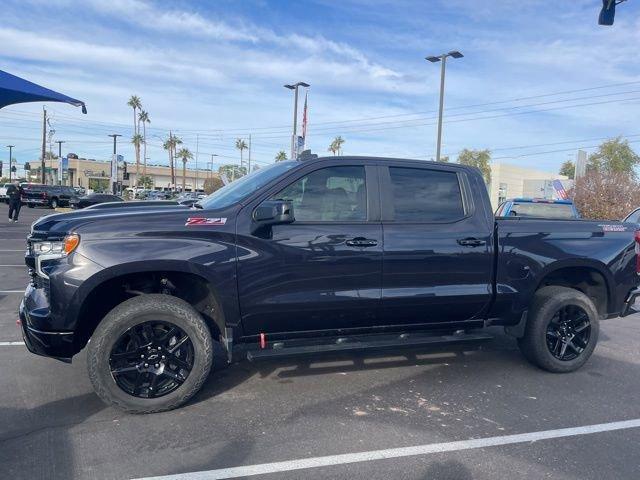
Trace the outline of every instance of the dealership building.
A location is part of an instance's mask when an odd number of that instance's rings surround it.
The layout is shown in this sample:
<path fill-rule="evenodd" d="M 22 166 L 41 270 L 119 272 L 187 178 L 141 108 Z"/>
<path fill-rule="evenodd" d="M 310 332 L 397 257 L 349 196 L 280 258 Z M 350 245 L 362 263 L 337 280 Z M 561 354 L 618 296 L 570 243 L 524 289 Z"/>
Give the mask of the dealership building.
<path fill-rule="evenodd" d="M 494 211 L 501 202 L 508 198 L 525 197 L 556 199 L 558 198 L 557 194 L 553 185 L 553 180 L 561 180 L 565 191 L 572 187 L 572 181 L 568 177 L 552 172 L 518 166 L 500 162 L 491 162 L 491 182 L 488 188 L 491 202 Z"/>
<path fill-rule="evenodd" d="M 60 183 L 72 186 L 78 186 L 97 191 L 109 191 L 109 185 L 111 170 L 111 161 L 69 157 L 68 162 L 68 173 L 66 181 L 61 182 L 59 163 L 57 159 L 45 160 L 45 176 L 47 184 L 56 184 Z M 169 166 L 153 165 L 147 164 L 146 174 L 151 180 L 155 190 L 166 190 L 171 189 L 171 172 Z M 218 173 L 211 170 L 187 168 L 185 178 L 185 191 L 203 190 L 205 180 L 212 175 L 217 177 Z M 119 171 L 119 178 L 125 188 L 136 184 L 136 168 L 135 163 L 127 162 L 126 170 L 122 162 Z M 29 173 L 29 180 L 39 183 L 41 176 L 41 161 L 30 162 L 31 169 Z M 175 182 L 178 189 L 182 188 L 182 162 L 178 160 L 178 165 L 175 171 Z M 141 162 L 138 175 L 143 176 L 143 166 Z"/>

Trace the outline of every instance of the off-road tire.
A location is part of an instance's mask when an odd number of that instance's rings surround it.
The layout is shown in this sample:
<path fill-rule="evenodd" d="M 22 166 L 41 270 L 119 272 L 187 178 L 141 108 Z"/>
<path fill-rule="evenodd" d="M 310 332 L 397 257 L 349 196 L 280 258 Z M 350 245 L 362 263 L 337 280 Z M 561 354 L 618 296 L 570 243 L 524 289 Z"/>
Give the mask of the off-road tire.
<path fill-rule="evenodd" d="M 100 323 L 93 334 L 88 346 L 88 373 L 96 393 L 104 402 L 128 413 L 152 413 L 174 409 L 184 404 L 199 391 L 209 374 L 213 359 L 213 346 L 210 331 L 200 314 L 187 303 L 178 298 L 160 294 L 147 294 L 132 298 L 122 303 L 109 312 Z M 154 398 L 141 398 L 128 394 L 117 385 L 111 373 L 109 362 L 110 354 L 113 346 L 123 333 L 135 325 L 151 319 L 172 323 L 180 328 L 189 336 L 194 348 L 194 365 L 184 383 L 167 395 Z"/>
<path fill-rule="evenodd" d="M 563 373 L 575 371 L 584 365 L 594 351 L 597 343 L 599 331 L 599 314 L 591 299 L 581 292 L 571 288 L 559 286 L 546 286 L 536 292 L 528 312 L 524 336 L 518 340 L 518 345 L 525 358 L 538 367 L 553 373 Z M 574 360 L 560 360 L 553 355 L 547 345 L 547 327 L 554 316 L 559 310 L 568 305 L 574 305 L 580 307 L 588 316 L 591 330 L 589 340 L 585 348 Z"/>

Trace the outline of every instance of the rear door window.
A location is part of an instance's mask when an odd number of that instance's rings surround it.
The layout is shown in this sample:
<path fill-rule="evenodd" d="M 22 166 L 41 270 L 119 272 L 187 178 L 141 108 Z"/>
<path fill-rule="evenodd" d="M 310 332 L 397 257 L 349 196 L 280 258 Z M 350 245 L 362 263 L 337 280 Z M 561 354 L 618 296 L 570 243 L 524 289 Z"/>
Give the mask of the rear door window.
<path fill-rule="evenodd" d="M 449 171 L 415 168 L 395 167 L 389 167 L 391 183 L 393 215 L 394 221 L 405 222 L 449 222 L 458 220 L 464 217 L 465 213 L 459 179 L 457 173 Z"/>

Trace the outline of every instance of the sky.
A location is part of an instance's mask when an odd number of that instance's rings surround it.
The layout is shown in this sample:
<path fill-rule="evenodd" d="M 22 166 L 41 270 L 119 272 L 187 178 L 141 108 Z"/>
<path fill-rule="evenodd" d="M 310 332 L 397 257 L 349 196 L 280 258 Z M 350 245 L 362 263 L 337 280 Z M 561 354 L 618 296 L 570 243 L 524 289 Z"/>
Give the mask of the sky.
<path fill-rule="evenodd" d="M 111 133 L 122 134 L 118 151 L 132 162 L 133 111 L 125 104 L 131 95 L 138 95 L 150 117 L 147 137 L 149 163 L 169 163 L 161 142 L 171 129 L 198 158 L 199 165 L 239 162 L 239 153 L 234 146 L 236 138 L 251 139 L 252 161 L 259 166 L 271 163 L 280 149 L 289 153 L 293 105 L 292 93 L 282 85 L 299 81 L 308 82 L 308 149 L 325 156 L 331 140 L 339 134 L 345 139 L 343 154 L 432 159 L 435 154 L 440 67 L 423 58 L 458 49 L 465 57 L 447 61 L 442 153 L 454 159 L 462 148 L 491 149 L 493 161 L 555 171 L 581 147 L 591 152 L 605 138 L 623 135 L 640 152 L 640 0 L 630 0 L 618 6 L 614 27 L 597 26 L 601 0 L 433 0 L 425 1 L 331 0 L 296 1 L 237 0 L 201 1 L 113 0 L 3 0 L 3 21 L 0 27 L 0 69 L 86 102 L 88 115 L 67 104 L 46 104 L 55 140 L 64 140 L 63 153 L 73 152 L 84 158 L 107 159 L 111 153 Z M 18 165 L 39 158 L 43 104 L 21 104 L 0 109 L 0 142 L 13 145 Z"/>

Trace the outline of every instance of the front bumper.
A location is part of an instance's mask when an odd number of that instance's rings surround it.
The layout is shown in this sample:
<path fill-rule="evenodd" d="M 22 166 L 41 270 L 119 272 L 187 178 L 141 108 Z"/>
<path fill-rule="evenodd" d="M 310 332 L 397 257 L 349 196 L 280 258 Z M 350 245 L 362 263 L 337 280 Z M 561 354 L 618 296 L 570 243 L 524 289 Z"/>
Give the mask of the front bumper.
<path fill-rule="evenodd" d="M 74 353 L 74 337 L 73 332 L 50 331 L 44 329 L 40 326 L 50 324 L 50 311 L 46 296 L 42 294 L 42 290 L 29 285 L 25 292 L 25 296 L 20 305 L 19 310 L 23 339 L 28 350 L 35 354 L 55 358 L 69 363 Z"/>
<path fill-rule="evenodd" d="M 637 313 L 640 313 L 640 306 L 636 306 L 635 303 L 637 298 L 640 297 L 640 287 L 636 287 L 630 291 L 624 303 L 622 311 L 620 315 L 622 317 Z"/>

